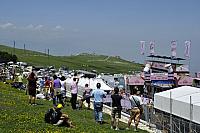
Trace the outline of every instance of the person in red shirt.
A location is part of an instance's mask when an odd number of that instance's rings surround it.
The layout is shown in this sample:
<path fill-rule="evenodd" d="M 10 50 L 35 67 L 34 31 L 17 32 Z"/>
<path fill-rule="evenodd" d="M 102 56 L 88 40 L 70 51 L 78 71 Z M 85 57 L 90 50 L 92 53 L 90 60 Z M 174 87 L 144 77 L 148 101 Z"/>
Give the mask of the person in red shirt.
<path fill-rule="evenodd" d="M 50 87 L 50 81 L 47 76 L 46 78 L 45 76 L 45 85 L 44 83 L 45 91 L 45 98 L 48 99 L 49 98 L 48 95 L 50 94 L 48 94 Z"/>
<path fill-rule="evenodd" d="M 27 77 L 28 82 L 28 86 L 29 100 L 29 104 L 36 105 L 35 102 L 36 92 L 37 82 L 36 84 L 37 78 L 34 72 L 31 72 L 28 78 Z"/>

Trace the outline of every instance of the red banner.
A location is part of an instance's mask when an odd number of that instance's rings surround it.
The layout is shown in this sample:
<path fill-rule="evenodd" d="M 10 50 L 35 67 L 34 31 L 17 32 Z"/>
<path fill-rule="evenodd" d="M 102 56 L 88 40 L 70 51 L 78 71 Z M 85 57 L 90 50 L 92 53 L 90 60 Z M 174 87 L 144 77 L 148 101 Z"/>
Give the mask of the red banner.
<path fill-rule="evenodd" d="M 131 77 L 129 77 L 127 81 L 127 84 L 130 85 L 144 85 L 144 81 L 141 77 L 133 76 Z"/>
<path fill-rule="evenodd" d="M 178 85 L 183 85 L 188 86 L 186 85 L 191 86 L 193 83 L 193 78 L 192 77 L 184 76 L 186 77 L 181 77 L 178 82 Z"/>

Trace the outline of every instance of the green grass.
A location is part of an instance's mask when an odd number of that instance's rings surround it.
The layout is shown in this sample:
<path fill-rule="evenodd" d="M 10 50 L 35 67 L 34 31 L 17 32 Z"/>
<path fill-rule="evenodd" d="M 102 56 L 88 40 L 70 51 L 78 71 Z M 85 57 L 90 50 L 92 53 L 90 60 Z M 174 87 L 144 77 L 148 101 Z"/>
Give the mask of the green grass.
<path fill-rule="evenodd" d="M 12 88 L 8 85 L 3 84 L 5 83 L 0 82 L 0 132 L 3 133 L 13 132 L 18 133 L 30 133 L 35 132 L 40 133 L 59 133 L 63 132 L 78 133 L 116 133 L 116 131 L 111 130 L 110 127 L 110 116 L 105 114 L 103 116 L 106 123 L 102 125 L 96 124 L 94 121 L 93 115 L 93 111 L 84 109 L 82 110 L 73 111 L 70 106 L 66 106 L 62 111 L 68 114 L 70 118 L 73 122 L 76 127 L 76 128 L 59 127 L 48 124 L 44 122 L 44 115 L 48 108 L 52 107 L 52 102 L 43 100 L 38 100 L 36 101 L 39 105 L 34 106 L 28 105 L 28 96 L 24 94 L 26 92 L 22 91 Z M 120 129 L 124 129 L 117 132 L 127 132 L 125 133 L 133 132 L 133 129 L 132 129 L 128 131 L 124 130 L 126 128 L 127 124 L 121 123 L 120 124 Z M 139 130 L 140 133 L 146 133 L 146 131 Z"/>
<path fill-rule="evenodd" d="M 11 54 L 15 53 L 20 61 L 23 61 L 36 66 L 48 66 L 52 65 L 58 68 L 62 66 L 65 66 L 72 70 L 72 69 L 97 70 L 98 73 L 108 73 L 112 74 L 117 73 L 129 73 L 132 71 L 140 71 L 142 65 L 121 59 L 121 58 L 110 56 L 101 55 L 89 54 L 83 54 L 68 56 L 54 56 L 50 55 L 49 57 L 43 53 L 28 50 L 24 51 L 23 49 L 16 49 L 14 50 L 13 48 L 2 45 L 0 45 L 0 49 L 1 51 L 5 51 Z"/>

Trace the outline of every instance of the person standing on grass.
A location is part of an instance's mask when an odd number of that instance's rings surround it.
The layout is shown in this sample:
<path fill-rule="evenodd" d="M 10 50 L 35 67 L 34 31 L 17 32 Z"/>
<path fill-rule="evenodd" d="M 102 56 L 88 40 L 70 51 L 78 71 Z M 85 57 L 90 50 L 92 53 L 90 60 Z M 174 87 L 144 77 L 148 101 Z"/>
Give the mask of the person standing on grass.
<path fill-rule="evenodd" d="M 42 77 L 39 82 L 40 89 L 40 93 L 43 94 L 44 92 L 43 91 L 44 89 L 45 79 L 46 78 Z"/>
<path fill-rule="evenodd" d="M 91 90 L 88 86 L 88 84 L 85 84 L 85 88 L 83 89 L 85 89 L 83 93 L 83 98 L 82 96 L 80 108 L 82 108 L 83 103 L 86 99 L 86 103 L 88 104 L 88 111 L 90 108 L 90 96 Z"/>
<path fill-rule="evenodd" d="M 74 111 L 76 108 L 77 99 L 78 87 L 79 78 L 73 78 L 73 82 L 71 84 L 71 88 L 70 86 L 71 92 L 71 101 L 70 99 L 72 108 Z"/>
<path fill-rule="evenodd" d="M 120 95 L 119 94 L 119 89 L 120 88 L 116 87 L 114 89 L 114 94 L 111 95 L 112 102 L 112 106 L 111 119 L 111 128 L 112 130 L 115 126 L 115 130 L 119 130 L 118 126 L 119 124 L 119 120 L 121 117 L 121 112 L 122 108 L 121 103 L 122 96 Z"/>
<path fill-rule="evenodd" d="M 101 84 L 99 83 L 97 83 L 96 87 L 98 88 L 94 90 L 93 90 L 91 94 L 91 97 L 94 97 L 94 111 L 95 119 L 96 123 L 98 123 L 102 124 L 103 122 L 103 115 L 102 111 L 103 109 L 103 98 L 106 97 L 106 92 L 104 92 L 104 90 L 99 89 L 101 88 Z"/>
<path fill-rule="evenodd" d="M 36 93 L 36 89 L 37 83 L 36 84 L 37 78 L 34 72 L 31 72 L 28 78 L 27 77 L 28 83 L 28 88 L 29 100 L 29 104 L 36 105 L 35 102 Z"/>
<path fill-rule="evenodd" d="M 49 97 L 49 93 L 50 85 L 50 81 L 48 77 L 45 77 L 44 89 L 46 90 L 44 90 L 45 94 L 45 98 L 48 99 Z"/>
<path fill-rule="evenodd" d="M 131 97 L 130 95 L 129 99 L 131 103 L 130 117 L 128 123 L 128 127 L 126 129 L 128 130 L 129 129 L 132 122 L 133 119 L 135 123 L 135 131 L 137 131 L 139 122 L 140 122 L 140 117 L 142 113 L 142 103 L 143 105 L 142 100 L 140 96 L 137 96 L 137 90 L 135 89 L 134 88 L 132 92 L 131 93 Z"/>
<path fill-rule="evenodd" d="M 23 78 L 22 74 L 20 74 L 17 76 L 17 80 L 19 89 L 23 89 Z"/>
<path fill-rule="evenodd" d="M 62 100 L 61 91 L 61 83 L 59 78 L 55 75 L 53 76 L 53 80 L 54 78 L 52 86 L 54 90 L 53 100 L 53 104 L 55 107 L 57 103 L 62 103 L 60 104 L 64 105 Z"/>
<path fill-rule="evenodd" d="M 61 93 L 62 99 L 65 103 L 66 101 L 66 92 L 67 88 L 66 81 L 64 80 L 66 80 L 64 76 L 63 76 L 60 78 L 61 82 L 60 80 L 61 86 Z"/>

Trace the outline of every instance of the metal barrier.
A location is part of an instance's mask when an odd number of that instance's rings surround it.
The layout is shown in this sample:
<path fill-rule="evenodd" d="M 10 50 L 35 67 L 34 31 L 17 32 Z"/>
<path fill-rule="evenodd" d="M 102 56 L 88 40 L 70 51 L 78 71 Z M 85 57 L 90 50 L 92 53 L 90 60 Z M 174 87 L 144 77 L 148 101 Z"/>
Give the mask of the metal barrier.
<path fill-rule="evenodd" d="M 172 125 L 170 125 L 170 114 L 156 110 L 155 109 L 155 114 L 154 112 L 153 116 L 151 120 L 151 123 L 155 125 L 157 129 L 164 133 L 169 133 L 167 132 L 174 133 L 200 133 L 200 125 L 196 123 L 191 122 L 182 118 L 172 115 Z M 171 129 L 170 131 L 170 126 L 172 126 Z M 190 130 L 191 127 L 191 132 Z"/>

